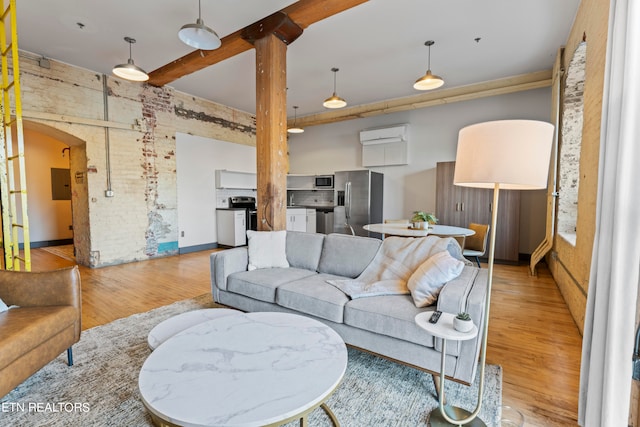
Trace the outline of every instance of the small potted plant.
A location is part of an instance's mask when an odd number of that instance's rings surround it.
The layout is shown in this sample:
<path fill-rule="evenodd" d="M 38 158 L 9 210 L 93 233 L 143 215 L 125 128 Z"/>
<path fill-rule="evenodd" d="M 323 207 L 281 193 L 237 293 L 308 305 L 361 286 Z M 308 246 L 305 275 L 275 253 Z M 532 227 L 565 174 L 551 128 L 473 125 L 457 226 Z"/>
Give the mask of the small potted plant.
<path fill-rule="evenodd" d="M 419 229 L 427 229 L 430 224 L 437 224 L 438 220 L 433 213 L 427 213 L 424 211 L 414 211 L 411 220 L 412 228 Z"/>
<path fill-rule="evenodd" d="M 468 332 L 472 329 L 474 325 L 469 314 L 465 312 L 459 312 L 454 319 L 453 324 L 455 329 L 460 332 Z"/>

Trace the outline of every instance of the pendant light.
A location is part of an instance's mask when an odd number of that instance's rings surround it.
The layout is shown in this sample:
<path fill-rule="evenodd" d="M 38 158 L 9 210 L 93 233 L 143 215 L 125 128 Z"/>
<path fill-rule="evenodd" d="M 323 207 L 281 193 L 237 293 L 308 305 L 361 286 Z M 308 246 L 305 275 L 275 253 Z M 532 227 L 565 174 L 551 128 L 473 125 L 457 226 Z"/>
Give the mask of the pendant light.
<path fill-rule="evenodd" d="M 136 40 L 130 37 L 124 37 L 124 39 L 129 45 L 130 55 L 127 64 L 120 64 L 114 67 L 112 71 L 115 75 L 124 79 L 132 81 L 138 81 L 140 82 L 147 81 L 149 78 L 148 74 L 142 69 L 134 64 L 132 57 L 132 44 L 137 42 Z"/>
<path fill-rule="evenodd" d="M 290 133 L 303 133 L 304 131 L 304 129 L 296 126 L 297 116 L 297 109 L 300 107 L 296 106 L 293 106 L 294 110 L 294 119 L 293 126 L 287 129 L 287 132 Z"/>
<path fill-rule="evenodd" d="M 428 59 L 428 69 L 425 75 L 419 78 L 414 84 L 414 89 L 421 90 L 430 90 L 435 89 L 440 87 L 444 84 L 444 80 L 440 77 L 432 74 L 430 67 L 430 51 L 431 47 L 435 42 L 432 40 L 425 42 L 426 47 L 427 45 L 429 50 Z"/>
<path fill-rule="evenodd" d="M 199 16 L 195 24 L 186 24 L 179 30 L 178 35 L 181 41 L 194 48 L 204 50 L 214 50 L 221 46 L 221 40 L 214 30 L 206 26 L 201 18 L 201 1 L 199 0 Z"/>
<path fill-rule="evenodd" d="M 325 100 L 322 105 L 326 108 L 334 109 L 346 107 L 347 103 L 344 99 L 336 95 L 336 73 L 340 70 L 337 68 L 332 68 L 331 70 L 334 74 L 334 88 L 333 95 Z"/>

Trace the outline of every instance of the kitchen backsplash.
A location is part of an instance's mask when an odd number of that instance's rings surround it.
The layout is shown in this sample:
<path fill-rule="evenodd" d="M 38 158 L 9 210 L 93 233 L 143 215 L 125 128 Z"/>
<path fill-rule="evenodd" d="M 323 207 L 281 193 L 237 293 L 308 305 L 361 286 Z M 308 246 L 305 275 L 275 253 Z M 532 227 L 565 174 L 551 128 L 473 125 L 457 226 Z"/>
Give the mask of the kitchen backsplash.
<path fill-rule="evenodd" d="M 287 205 L 291 205 L 292 200 L 294 205 L 301 206 L 312 206 L 329 207 L 334 206 L 334 192 L 327 190 L 287 190 Z M 228 200 L 230 196 L 250 196 L 257 197 L 257 193 L 255 190 L 241 189 L 216 189 L 216 208 L 229 208 Z M 291 197 L 293 193 L 293 200 Z"/>

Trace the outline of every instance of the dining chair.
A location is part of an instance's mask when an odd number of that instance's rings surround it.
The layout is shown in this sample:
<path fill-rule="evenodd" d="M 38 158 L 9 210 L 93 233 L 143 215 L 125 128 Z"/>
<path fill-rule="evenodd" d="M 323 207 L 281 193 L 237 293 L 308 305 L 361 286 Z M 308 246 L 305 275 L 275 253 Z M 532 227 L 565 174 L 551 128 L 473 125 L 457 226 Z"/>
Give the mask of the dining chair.
<path fill-rule="evenodd" d="M 459 244 L 462 251 L 464 251 L 466 243 L 466 236 L 464 235 L 453 235 L 449 237 L 451 237 L 455 239 L 458 243 Z"/>
<path fill-rule="evenodd" d="M 474 230 L 475 234 L 467 237 L 465 241 L 465 246 L 463 249 L 463 255 L 466 257 L 475 257 L 478 267 L 481 267 L 479 257 L 484 255 L 486 251 L 488 234 L 490 226 L 487 224 L 470 223 L 468 228 Z"/>

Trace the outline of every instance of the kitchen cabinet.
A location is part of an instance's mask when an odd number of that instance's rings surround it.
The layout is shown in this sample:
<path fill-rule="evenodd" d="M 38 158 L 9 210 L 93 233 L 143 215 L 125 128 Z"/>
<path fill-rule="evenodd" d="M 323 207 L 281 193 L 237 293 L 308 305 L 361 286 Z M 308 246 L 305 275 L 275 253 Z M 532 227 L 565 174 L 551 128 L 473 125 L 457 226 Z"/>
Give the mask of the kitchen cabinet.
<path fill-rule="evenodd" d="M 306 222 L 306 232 L 315 233 L 317 224 L 316 222 L 317 218 L 317 213 L 315 209 L 306 209 L 306 216 L 305 214 Z"/>
<path fill-rule="evenodd" d="M 453 183 L 455 167 L 455 162 L 438 162 L 436 173 L 436 214 L 440 224 L 467 227 L 469 223 L 491 224 L 491 219 L 493 199 L 493 190 L 455 186 Z M 495 259 L 514 262 L 519 260 L 519 228 L 520 206 L 520 192 L 515 190 L 500 190 L 498 217 L 496 233 Z M 489 247 L 484 255 L 488 257 Z"/>
<path fill-rule="evenodd" d="M 216 188 L 221 189 L 227 188 L 232 189 L 257 189 L 257 178 L 256 173 L 224 170 L 215 170 Z"/>
<path fill-rule="evenodd" d="M 291 174 L 286 176 L 287 184 L 287 189 L 292 190 L 313 190 L 314 188 L 315 175 L 299 175 Z"/>
<path fill-rule="evenodd" d="M 297 208 L 287 208 L 286 212 L 287 218 L 286 229 L 290 231 L 312 232 L 316 232 L 316 213 L 315 209 Z"/>
<path fill-rule="evenodd" d="M 217 240 L 219 245 L 235 247 L 238 246 L 242 246 L 247 244 L 246 233 L 246 210 L 238 208 L 232 208 L 228 209 L 216 209 L 217 221 Z"/>

